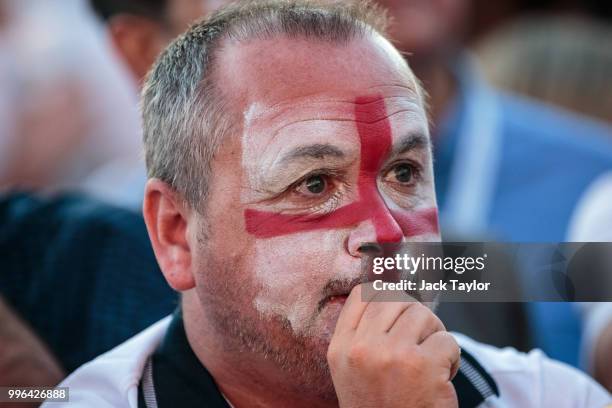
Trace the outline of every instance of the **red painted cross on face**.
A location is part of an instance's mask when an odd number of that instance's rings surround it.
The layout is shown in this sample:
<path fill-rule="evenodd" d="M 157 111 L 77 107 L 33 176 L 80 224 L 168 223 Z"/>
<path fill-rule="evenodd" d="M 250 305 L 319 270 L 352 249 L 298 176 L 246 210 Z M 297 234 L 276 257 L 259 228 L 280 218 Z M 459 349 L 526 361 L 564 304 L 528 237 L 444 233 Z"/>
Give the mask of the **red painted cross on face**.
<path fill-rule="evenodd" d="M 344 206 L 324 216 L 282 214 L 251 209 L 245 210 L 245 220 L 247 232 L 257 237 L 266 238 L 319 229 L 332 229 L 352 227 L 369 220 L 374 225 L 377 243 L 400 242 L 404 236 L 409 237 L 430 233 L 438 234 L 437 208 L 436 207 L 423 210 L 397 210 L 388 208 L 378 190 L 377 181 L 378 174 L 391 149 L 392 142 L 391 127 L 386 111 L 385 102 L 381 95 L 357 97 L 355 101 L 355 120 L 360 140 L 360 165 L 358 183 L 358 200 Z"/>

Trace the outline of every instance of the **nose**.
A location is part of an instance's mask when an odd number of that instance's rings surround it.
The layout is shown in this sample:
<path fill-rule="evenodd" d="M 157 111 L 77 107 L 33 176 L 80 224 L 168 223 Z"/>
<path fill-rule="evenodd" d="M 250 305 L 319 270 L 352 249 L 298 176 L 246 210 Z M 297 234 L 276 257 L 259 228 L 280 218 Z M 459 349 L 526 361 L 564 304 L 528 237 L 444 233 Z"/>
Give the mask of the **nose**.
<path fill-rule="evenodd" d="M 382 208 L 377 208 L 370 217 L 360 223 L 350 234 L 348 238 L 348 251 L 351 256 L 357 257 L 361 257 L 365 255 L 378 255 L 382 254 L 382 244 L 402 242 L 404 237 L 403 232 L 400 226 L 386 207 L 382 205 Z"/>

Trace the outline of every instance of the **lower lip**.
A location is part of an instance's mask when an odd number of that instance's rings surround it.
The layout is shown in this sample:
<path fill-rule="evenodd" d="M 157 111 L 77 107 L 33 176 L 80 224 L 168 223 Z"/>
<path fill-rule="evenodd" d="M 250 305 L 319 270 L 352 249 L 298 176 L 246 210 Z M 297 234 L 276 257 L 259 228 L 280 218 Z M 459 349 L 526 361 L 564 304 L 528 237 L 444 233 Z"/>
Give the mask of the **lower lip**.
<path fill-rule="evenodd" d="M 343 295 L 339 296 L 333 296 L 329 299 L 328 303 L 332 304 L 336 303 L 340 304 L 344 304 L 347 298 L 347 295 Z"/>

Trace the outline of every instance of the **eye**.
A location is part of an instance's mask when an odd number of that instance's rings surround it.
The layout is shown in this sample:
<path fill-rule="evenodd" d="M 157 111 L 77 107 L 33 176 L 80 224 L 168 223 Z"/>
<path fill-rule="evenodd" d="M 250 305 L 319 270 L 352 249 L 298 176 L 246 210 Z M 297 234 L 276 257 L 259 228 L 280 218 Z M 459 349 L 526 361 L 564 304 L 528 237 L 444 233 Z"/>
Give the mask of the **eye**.
<path fill-rule="evenodd" d="M 318 169 L 298 179 L 288 191 L 287 202 L 291 204 L 292 210 L 313 215 L 325 215 L 330 213 L 337 209 L 342 202 L 344 196 L 350 189 L 350 185 L 346 179 L 346 175 L 343 171 L 339 171 L 335 169 Z"/>
<path fill-rule="evenodd" d="M 406 185 L 414 181 L 417 174 L 417 169 L 412 165 L 408 163 L 400 163 L 392 167 L 386 177 L 391 177 L 392 179 L 390 181 Z"/>
<path fill-rule="evenodd" d="M 305 179 L 297 186 L 296 190 L 297 192 L 306 196 L 318 196 L 326 192 L 328 189 L 329 184 L 326 176 L 319 174 L 309 176 Z"/>

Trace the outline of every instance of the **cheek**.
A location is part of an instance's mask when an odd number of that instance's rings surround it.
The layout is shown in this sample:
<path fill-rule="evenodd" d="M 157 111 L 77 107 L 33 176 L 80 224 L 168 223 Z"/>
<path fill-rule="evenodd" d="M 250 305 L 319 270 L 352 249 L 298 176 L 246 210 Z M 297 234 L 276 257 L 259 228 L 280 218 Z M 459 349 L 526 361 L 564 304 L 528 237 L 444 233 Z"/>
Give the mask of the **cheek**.
<path fill-rule="evenodd" d="M 314 321 L 324 285 L 330 280 L 344 278 L 349 269 L 340 265 L 339 254 L 346 252 L 341 250 L 345 234 L 340 230 L 328 230 L 303 233 L 256 240 L 252 267 L 255 284 L 261 288 L 254 300 L 254 307 L 261 313 L 269 317 L 279 316 L 288 319 L 294 332 L 299 333 L 307 329 Z"/>

